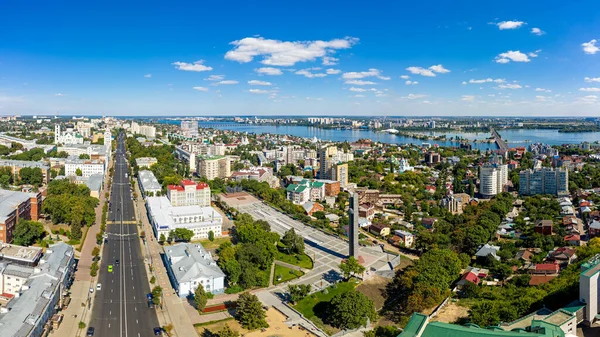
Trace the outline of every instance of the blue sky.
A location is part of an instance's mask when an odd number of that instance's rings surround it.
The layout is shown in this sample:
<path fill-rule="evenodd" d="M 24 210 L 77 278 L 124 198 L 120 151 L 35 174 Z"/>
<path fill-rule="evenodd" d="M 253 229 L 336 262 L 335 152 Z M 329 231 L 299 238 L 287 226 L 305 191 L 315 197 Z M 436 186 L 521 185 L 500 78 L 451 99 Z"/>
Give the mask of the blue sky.
<path fill-rule="evenodd" d="M 184 1 L 163 5 L 156 1 L 106 1 L 89 4 L 85 1 L 29 1 L 5 1 L 0 4 L 0 114 L 175 115 L 343 115 L 598 116 L 600 105 L 600 1 L 513 1 L 489 2 L 480 1 L 302 1 L 236 1 L 222 2 Z"/>

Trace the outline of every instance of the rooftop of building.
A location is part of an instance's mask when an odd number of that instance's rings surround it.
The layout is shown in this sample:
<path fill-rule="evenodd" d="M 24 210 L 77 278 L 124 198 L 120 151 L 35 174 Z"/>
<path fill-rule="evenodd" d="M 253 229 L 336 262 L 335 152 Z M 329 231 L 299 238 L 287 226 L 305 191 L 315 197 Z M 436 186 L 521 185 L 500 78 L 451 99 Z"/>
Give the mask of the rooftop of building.
<path fill-rule="evenodd" d="M 210 188 L 208 184 L 204 182 L 201 182 L 197 183 L 193 181 L 189 180 L 182 180 L 180 184 L 181 185 L 168 185 L 168 189 L 171 190 L 183 191 L 185 190 L 184 186 L 191 186 L 196 185 L 196 190 L 202 190 L 200 189 Z"/>
<path fill-rule="evenodd" d="M 184 243 L 179 243 L 165 249 L 165 253 L 172 264 L 173 273 L 178 282 L 187 282 L 195 280 L 201 277 L 215 278 L 218 277 L 224 277 L 225 275 L 217 265 L 211 254 L 204 249 L 202 245 L 198 244 Z"/>
<path fill-rule="evenodd" d="M 87 187 L 89 187 L 91 191 L 98 191 L 101 189 L 103 182 L 104 177 L 103 174 L 93 174 L 91 175 L 90 175 L 85 183 Z"/>
<path fill-rule="evenodd" d="M 0 166 L 6 166 L 27 167 L 38 167 L 44 169 L 49 169 L 49 166 L 42 162 L 36 161 L 13 160 L 9 159 L 0 159 Z"/>
<path fill-rule="evenodd" d="M 142 186 L 144 190 L 160 190 L 162 189 L 162 185 L 160 184 L 155 176 L 152 171 L 146 170 L 142 170 L 138 172 L 138 177 L 141 182 Z"/>
<path fill-rule="evenodd" d="M 168 198 L 164 196 L 159 197 L 151 197 L 147 198 L 148 210 L 156 222 L 159 228 L 176 228 L 182 225 L 193 227 L 194 223 L 199 224 L 200 222 L 175 223 L 173 218 L 182 216 L 185 217 L 197 216 L 205 218 L 210 218 L 216 221 L 222 221 L 222 215 L 211 206 L 202 207 L 198 205 L 180 206 L 172 206 Z"/>
<path fill-rule="evenodd" d="M 8 312 L 0 314 L 0 330 L 3 336 L 7 336 L 22 337 L 29 336 L 33 327 L 38 324 L 46 307 L 56 292 L 56 288 L 66 275 L 69 265 L 73 258 L 73 248 L 65 243 L 59 243 L 49 247 L 37 268 L 29 267 L 33 272 L 34 277 L 29 278 L 25 285 L 27 286 L 20 295 L 9 302 L 7 306 Z"/>
<path fill-rule="evenodd" d="M 37 194 L 33 193 L 27 193 L 15 191 L 0 189 L 0 223 L 4 223 L 6 220 L 8 215 L 14 211 L 17 206 L 26 201 L 37 196 Z"/>
<path fill-rule="evenodd" d="M 27 247 L 10 244 L 0 244 L 0 260 L 7 260 L 18 261 L 28 263 L 35 263 L 40 257 L 42 253 L 42 248 L 38 247 Z"/>
<path fill-rule="evenodd" d="M 398 337 L 458 337 L 479 337 L 483 336 L 514 337 L 534 336 L 541 337 L 564 337 L 564 332 L 557 326 L 548 322 L 533 320 L 529 326 L 508 331 L 499 326 L 493 326 L 485 328 L 480 327 L 474 324 L 464 325 L 466 326 L 439 322 L 428 322 L 428 316 L 415 312 L 404 330 Z"/>

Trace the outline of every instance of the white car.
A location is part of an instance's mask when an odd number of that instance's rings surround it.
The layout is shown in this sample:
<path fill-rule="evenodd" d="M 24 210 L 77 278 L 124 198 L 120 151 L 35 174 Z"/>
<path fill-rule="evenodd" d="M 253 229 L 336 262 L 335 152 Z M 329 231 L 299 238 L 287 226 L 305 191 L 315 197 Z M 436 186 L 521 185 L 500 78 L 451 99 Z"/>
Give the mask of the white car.
<path fill-rule="evenodd" d="M 90 293 L 93 293 L 94 292 L 94 288 L 92 287 L 90 287 Z"/>
<path fill-rule="evenodd" d="M 99 292 L 101 289 L 101 283 L 98 283 L 96 288 Z"/>

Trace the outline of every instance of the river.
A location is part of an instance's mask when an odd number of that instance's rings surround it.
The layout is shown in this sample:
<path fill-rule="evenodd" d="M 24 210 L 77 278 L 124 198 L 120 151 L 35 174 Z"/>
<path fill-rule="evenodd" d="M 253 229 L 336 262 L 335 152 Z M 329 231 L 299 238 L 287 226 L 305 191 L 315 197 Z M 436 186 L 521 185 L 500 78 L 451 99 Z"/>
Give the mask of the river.
<path fill-rule="evenodd" d="M 307 138 L 317 138 L 324 141 L 353 142 L 362 138 L 385 143 L 406 144 L 410 143 L 419 145 L 424 143 L 435 144 L 442 146 L 458 146 L 460 143 L 448 141 L 422 140 L 404 136 L 366 130 L 351 130 L 323 129 L 314 127 L 300 126 L 259 125 L 216 122 L 199 122 L 199 127 L 220 129 L 260 134 L 265 133 L 289 135 Z M 556 130 L 539 129 L 497 130 L 511 147 L 526 146 L 530 143 L 543 143 L 551 145 L 572 144 L 600 141 L 600 132 L 566 133 L 560 133 Z M 490 137 L 490 133 L 432 132 L 421 132 L 428 135 L 437 136 L 445 134 L 447 138 L 454 137 L 460 137 L 471 140 L 478 140 Z M 496 143 L 486 143 L 472 142 L 473 148 L 482 150 L 497 149 Z M 173 124 L 180 124 L 178 120 L 159 120 L 160 123 Z"/>

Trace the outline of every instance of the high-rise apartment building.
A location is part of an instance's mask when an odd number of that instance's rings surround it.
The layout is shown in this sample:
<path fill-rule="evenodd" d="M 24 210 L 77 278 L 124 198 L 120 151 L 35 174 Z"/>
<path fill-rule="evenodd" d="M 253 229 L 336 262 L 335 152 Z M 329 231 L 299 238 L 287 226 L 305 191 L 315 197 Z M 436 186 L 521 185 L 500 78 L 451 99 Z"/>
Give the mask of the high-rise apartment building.
<path fill-rule="evenodd" d="M 192 138 L 193 137 L 197 137 L 199 133 L 198 132 L 198 121 L 196 120 L 182 120 L 181 123 L 181 131 L 184 136 Z"/>
<path fill-rule="evenodd" d="M 332 180 L 339 181 L 342 188 L 347 186 L 348 184 L 349 171 L 348 170 L 348 165 L 349 164 L 346 163 L 342 164 L 335 164 L 331 171 L 332 173 Z"/>
<path fill-rule="evenodd" d="M 505 164 L 496 164 L 488 163 L 483 165 L 480 169 L 480 185 L 479 192 L 482 196 L 486 197 L 490 197 L 502 192 L 504 187 L 508 182 L 508 166 Z"/>
<path fill-rule="evenodd" d="M 524 195 L 549 194 L 556 195 L 568 195 L 568 172 L 567 168 L 555 169 L 544 167 L 543 168 L 532 170 L 532 169 L 521 171 L 519 174 L 520 179 L 519 186 L 519 194 Z"/>
<path fill-rule="evenodd" d="M 230 164 L 230 159 L 226 156 L 198 156 L 197 171 L 201 177 L 205 177 L 210 180 L 217 178 L 227 178 L 231 175 Z"/>
<path fill-rule="evenodd" d="M 337 153 L 337 147 L 329 145 L 325 145 L 319 149 L 319 162 L 320 166 L 319 171 L 319 179 L 331 179 L 331 170 L 336 161 Z"/>

